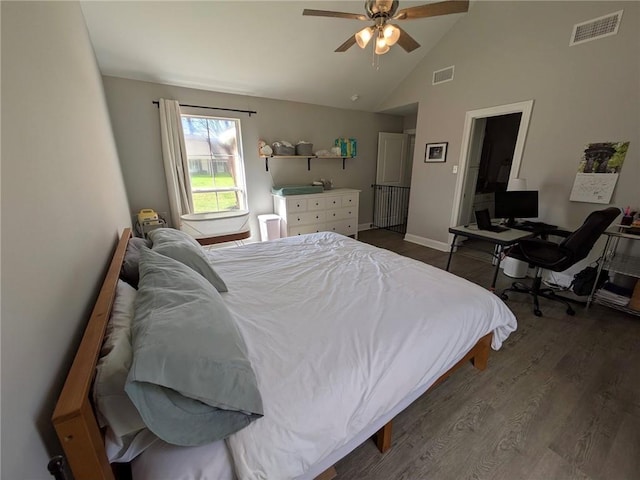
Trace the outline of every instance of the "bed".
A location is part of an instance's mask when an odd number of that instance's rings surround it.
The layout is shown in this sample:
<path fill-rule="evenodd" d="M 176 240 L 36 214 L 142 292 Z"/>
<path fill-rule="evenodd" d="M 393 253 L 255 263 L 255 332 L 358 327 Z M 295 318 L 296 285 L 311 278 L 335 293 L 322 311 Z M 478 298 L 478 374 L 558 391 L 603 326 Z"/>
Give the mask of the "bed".
<path fill-rule="evenodd" d="M 208 252 L 211 263 L 229 288 L 222 296 L 246 342 L 264 405 L 264 416 L 223 440 L 195 447 L 178 447 L 158 440 L 132 461 L 133 480 L 165 478 L 177 479 L 294 478 L 299 479 L 330 478 L 335 473 L 331 466 L 373 435 L 381 452 L 391 445 L 391 420 L 414 400 L 470 360 L 481 370 L 486 367 L 490 346 L 497 350 L 517 325 L 514 316 L 499 299 L 482 288 L 439 269 L 334 233 L 318 233 Z M 130 232 L 124 230 L 52 419 L 76 479 L 114 479 L 105 451 L 104 440 L 91 402 L 91 385 Z"/>

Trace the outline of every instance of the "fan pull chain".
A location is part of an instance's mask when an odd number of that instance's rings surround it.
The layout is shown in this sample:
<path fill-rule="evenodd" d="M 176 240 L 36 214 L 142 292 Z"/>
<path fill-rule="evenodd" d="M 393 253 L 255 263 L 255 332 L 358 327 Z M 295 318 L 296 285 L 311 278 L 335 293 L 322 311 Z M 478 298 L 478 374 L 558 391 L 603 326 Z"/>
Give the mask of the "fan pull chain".
<path fill-rule="evenodd" d="M 375 41 L 371 43 L 373 43 L 372 50 L 372 68 L 375 68 L 376 71 L 379 71 L 380 67 L 379 63 L 380 57 L 379 59 L 380 56 L 375 54 Z"/>
<path fill-rule="evenodd" d="M 371 51 L 372 53 L 372 62 L 371 64 L 372 68 L 375 67 L 375 46 L 373 46 Z M 373 43 L 375 43 L 374 41 Z"/>

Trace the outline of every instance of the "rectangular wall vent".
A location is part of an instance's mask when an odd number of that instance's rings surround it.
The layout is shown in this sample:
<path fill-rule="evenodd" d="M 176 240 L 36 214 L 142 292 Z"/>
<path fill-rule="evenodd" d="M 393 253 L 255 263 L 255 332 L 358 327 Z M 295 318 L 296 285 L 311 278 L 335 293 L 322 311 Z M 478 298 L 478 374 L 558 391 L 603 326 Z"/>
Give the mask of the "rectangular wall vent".
<path fill-rule="evenodd" d="M 620 11 L 591 20 L 574 25 L 570 43 L 571 46 L 617 34 L 623 11 L 622 9 Z"/>
<path fill-rule="evenodd" d="M 433 72 L 433 77 L 432 84 L 435 85 L 453 80 L 454 76 L 454 72 L 455 66 L 450 66 L 443 69 L 438 70 Z"/>

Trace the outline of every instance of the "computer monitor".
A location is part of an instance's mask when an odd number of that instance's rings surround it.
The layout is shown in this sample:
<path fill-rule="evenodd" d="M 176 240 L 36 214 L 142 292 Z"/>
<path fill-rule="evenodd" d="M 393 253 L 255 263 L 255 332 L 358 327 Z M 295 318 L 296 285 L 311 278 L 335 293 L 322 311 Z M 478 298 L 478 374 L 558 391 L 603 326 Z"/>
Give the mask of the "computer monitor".
<path fill-rule="evenodd" d="M 538 217 L 538 191 L 500 191 L 495 193 L 495 218 L 507 218 L 507 226 L 513 227 L 515 223 L 515 218 L 533 218 Z"/>

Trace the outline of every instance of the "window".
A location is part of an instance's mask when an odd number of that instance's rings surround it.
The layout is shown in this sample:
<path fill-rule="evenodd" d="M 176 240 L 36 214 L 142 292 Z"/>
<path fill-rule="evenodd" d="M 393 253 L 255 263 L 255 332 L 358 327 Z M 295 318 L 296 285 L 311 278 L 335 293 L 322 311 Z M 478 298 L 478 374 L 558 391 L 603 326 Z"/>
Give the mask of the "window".
<path fill-rule="evenodd" d="M 187 115 L 181 115 L 189 167 L 189 183 L 194 206 L 194 213 L 211 213 L 247 210 L 246 187 L 241 145 L 240 121 L 236 119 Z"/>

